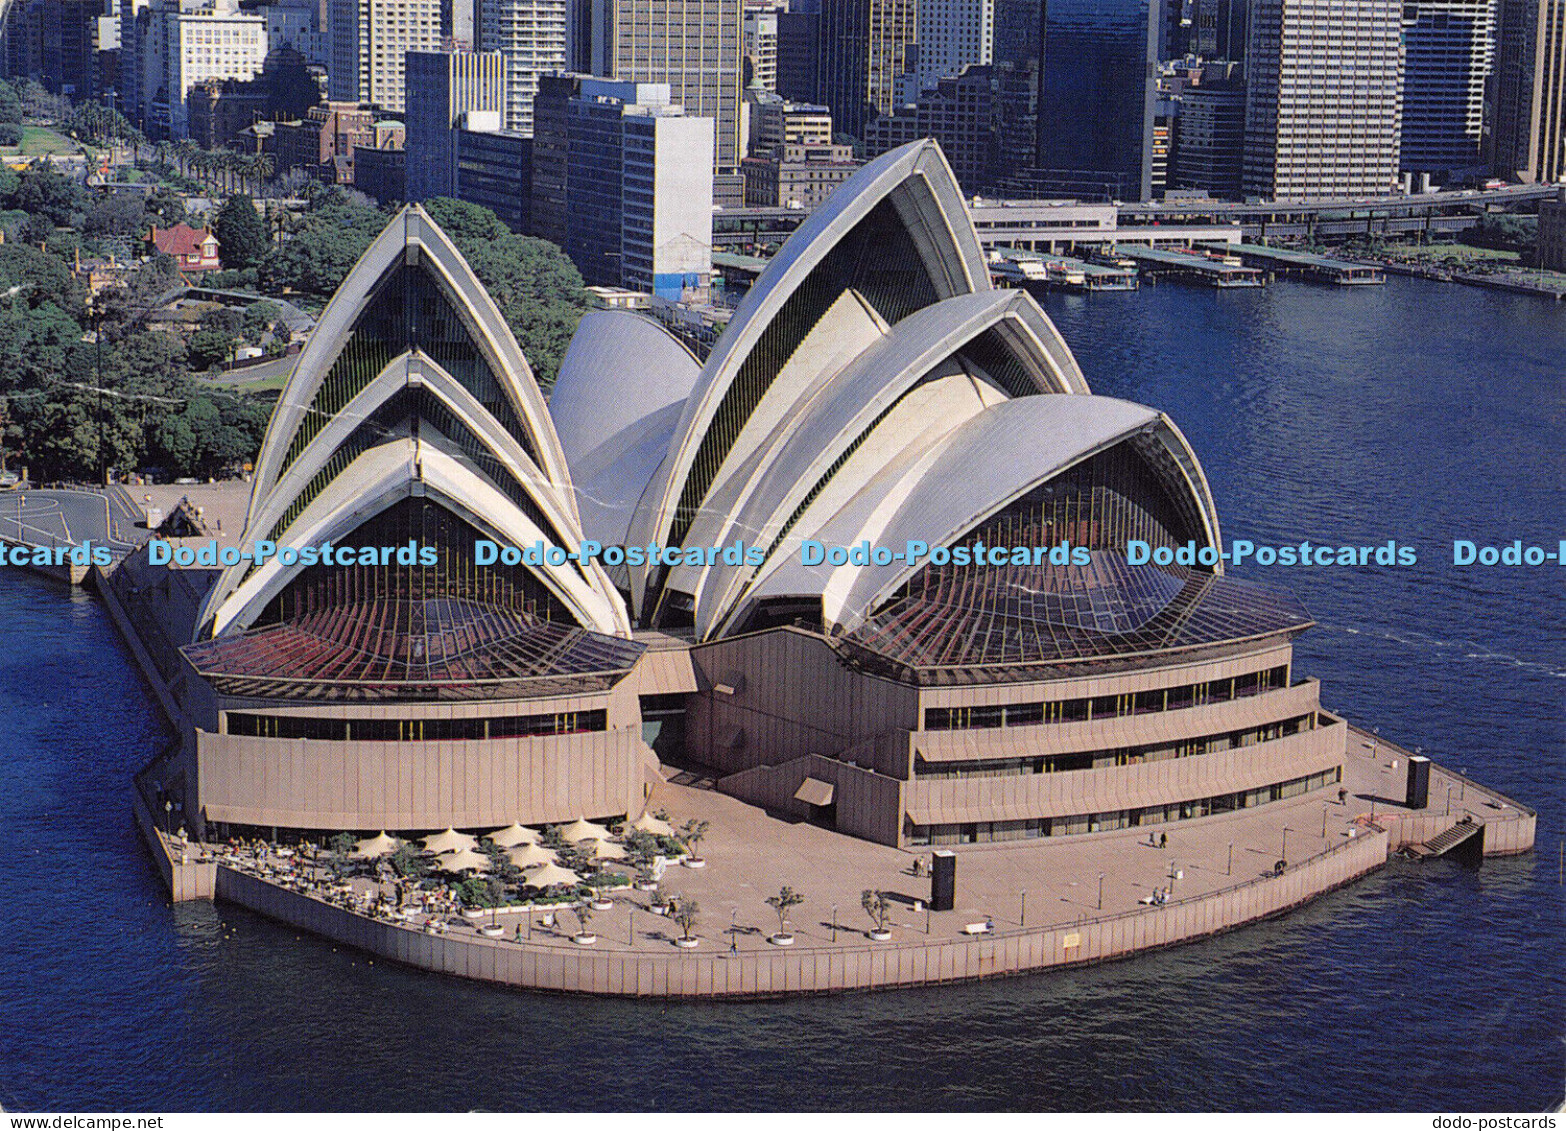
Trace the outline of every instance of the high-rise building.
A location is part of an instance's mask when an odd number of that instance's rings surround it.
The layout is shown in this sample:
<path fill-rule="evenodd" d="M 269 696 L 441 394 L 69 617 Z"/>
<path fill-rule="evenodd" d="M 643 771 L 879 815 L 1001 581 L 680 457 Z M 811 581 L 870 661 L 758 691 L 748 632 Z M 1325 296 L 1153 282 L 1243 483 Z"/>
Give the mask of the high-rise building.
<path fill-rule="evenodd" d="M 485 52 L 498 51 L 505 57 L 506 107 L 506 128 L 531 137 L 533 130 L 533 103 L 540 75 L 568 69 L 569 63 L 567 49 L 568 0 L 484 0 L 478 9 L 477 30 L 478 47 Z"/>
<path fill-rule="evenodd" d="M 266 16 L 269 50 L 275 52 L 286 47 L 296 51 L 311 63 L 326 67 L 330 61 L 328 40 L 321 22 L 319 6 L 315 0 L 274 0 L 261 11 Z"/>
<path fill-rule="evenodd" d="M 498 127 L 506 109 L 506 61 L 501 53 L 449 50 L 434 52 L 409 52 L 406 59 L 407 103 L 403 117 L 407 133 L 408 160 L 405 201 L 416 203 L 438 196 L 454 196 L 456 189 L 457 133 L 464 116 L 474 112 L 492 114 Z"/>
<path fill-rule="evenodd" d="M 572 75 L 552 75 L 542 79 L 536 105 L 533 162 L 533 230 L 563 247 L 589 284 L 629 286 L 677 301 L 687 289 L 705 287 L 711 274 L 714 122 L 687 114 L 672 99 L 668 84 L 622 82 Z"/>
<path fill-rule="evenodd" d="M 48 91 L 80 100 L 95 97 L 98 93 L 97 70 L 97 53 L 95 47 L 96 22 L 103 9 L 102 0 L 51 0 L 46 4 L 32 7 L 31 14 L 40 22 L 41 71 L 35 76 Z"/>
<path fill-rule="evenodd" d="M 215 79 L 252 79 L 262 71 L 268 50 L 265 16 L 240 10 L 237 0 L 155 0 L 145 11 L 146 21 L 136 20 L 133 49 L 139 53 L 135 76 L 138 87 L 136 111 L 146 130 L 152 137 L 182 139 L 189 135 L 188 97 L 195 85 Z"/>
<path fill-rule="evenodd" d="M 986 64 L 966 66 L 960 75 L 940 78 L 933 89 L 922 92 L 915 104 L 901 107 L 868 123 L 865 130 L 865 153 L 872 158 L 923 138 L 934 138 L 940 145 L 965 194 L 972 195 L 988 189 L 1001 177 L 997 163 L 1001 153 L 1000 119 L 1003 97 L 998 69 Z"/>
<path fill-rule="evenodd" d="M 1037 185 L 1039 192 L 1143 200 L 1151 196 L 1158 47 L 1160 43 L 1160 3 L 1147 0 L 1050 0 L 1044 11 L 1037 111 Z"/>
<path fill-rule="evenodd" d="M 1218 199 L 1239 199 L 1242 191 L 1245 118 L 1245 90 L 1236 84 L 1204 84 L 1185 91 L 1181 97 L 1181 108 L 1177 119 L 1173 176 L 1173 187 L 1202 190 Z"/>
<path fill-rule="evenodd" d="M 692 116 L 713 119 L 716 131 L 714 167 L 719 174 L 736 175 L 742 152 L 743 0 L 593 0 L 593 73 L 627 83 L 668 85 L 671 102 Z"/>
<path fill-rule="evenodd" d="M 1244 192 L 1249 196 L 1278 201 L 1383 195 L 1394 190 L 1398 182 L 1402 67 L 1401 26 L 1402 0 L 1255 0 L 1251 9 L 1246 61 L 1247 93 Z"/>
<path fill-rule="evenodd" d="M 768 91 L 777 91 L 779 9 L 747 7 L 744 11 L 744 50 L 748 69 L 746 88 L 758 87 Z"/>
<path fill-rule="evenodd" d="M 1189 49 L 1195 54 L 1210 60 L 1240 61 L 1244 58 L 1248 5 L 1247 0 L 1194 0 L 1194 21 L 1190 30 Z"/>
<path fill-rule="evenodd" d="M 919 0 L 916 13 L 917 77 L 920 90 L 933 90 L 939 79 L 959 75 L 966 65 L 989 65 L 993 59 L 996 13 L 996 0 Z"/>
<path fill-rule="evenodd" d="M 863 137 L 866 123 L 881 114 L 890 113 L 897 104 L 898 79 L 913 69 L 916 11 L 914 0 L 821 0 L 818 36 L 818 94 L 812 99 L 830 107 L 837 129 L 858 138 Z"/>
<path fill-rule="evenodd" d="M 1409 0 L 1403 7 L 1404 62 L 1400 154 L 1402 170 L 1446 175 L 1477 167 L 1482 157 L 1485 91 L 1494 56 L 1496 0 Z"/>
<path fill-rule="evenodd" d="M 833 121 L 829 110 L 823 106 L 792 102 L 775 95 L 759 95 L 754 91 L 750 96 L 750 152 L 755 153 L 767 152 L 784 145 L 822 146 L 832 144 Z"/>
<path fill-rule="evenodd" d="M 788 100 L 809 103 L 820 100 L 819 68 L 820 60 L 819 46 L 821 22 L 818 0 L 790 0 L 789 9 L 778 14 L 777 73 L 776 92 Z"/>
<path fill-rule="evenodd" d="M 1497 174 L 1527 182 L 1550 182 L 1566 179 L 1566 0 L 1500 0 L 1497 57 L 1491 89 L 1491 134 L 1488 148 L 1490 164 Z"/>
<path fill-rule="evenodd" d="M 533 139 L 516 131 L 464 128 L 456 130 L 456 198 L 488 208 L 515 232 L 526 232 L 530 226 L 530 209 Z M 468 114 L 465 120 L 472 127 L 480 115 Z"/>
<path fill-rule="evenodd" d="M 408 52 L 438 50 L 443 40 L 442 0 L 330 0 L 329 17 L 330 56 L 329 89 L 332 100 L 366 103 L 392 113 L 402 113 L 405 106 L 405 57 Z"/>

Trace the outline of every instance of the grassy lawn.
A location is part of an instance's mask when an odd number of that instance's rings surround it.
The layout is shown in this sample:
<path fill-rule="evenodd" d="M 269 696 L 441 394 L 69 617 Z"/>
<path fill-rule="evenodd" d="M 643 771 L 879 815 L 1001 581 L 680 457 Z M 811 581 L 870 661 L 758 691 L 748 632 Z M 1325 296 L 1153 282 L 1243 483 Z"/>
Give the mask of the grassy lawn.
<path fill-rule="evenodd" d="M 13 147 L 6 147 L 5 151 L 23 157 L 34 157 L 53 154 L 73 154 L 79 152 L 79 143 L 46 127 L 29 126 L 24 128 L 20 145 Z"/>
<path fill-rule="evenodd" d="M 1516 262 L 1519 257 L 1517 252 L 1479 248 L 1456 243 L 1427 245 L 1399 244 L 1386 245 L 1385 252 L 1388 256 L 1411 260 L 1430 261 L 1454 260 L 1464 263 L 1495 262 Z"/>
<path fill-rule="evenodd" d="M 287 373 L 285 372 L 248 381 L 232 383 L 204 381 L 203 383 L 232 392 L 248 395 L 269 392 L 281 391 L 287 380 Z"/>

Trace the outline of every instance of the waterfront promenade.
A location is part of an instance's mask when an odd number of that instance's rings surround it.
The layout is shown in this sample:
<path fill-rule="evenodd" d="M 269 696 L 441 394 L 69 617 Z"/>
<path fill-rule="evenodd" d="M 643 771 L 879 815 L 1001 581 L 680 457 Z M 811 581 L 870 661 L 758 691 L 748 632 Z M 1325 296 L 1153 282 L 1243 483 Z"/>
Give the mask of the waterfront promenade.
<path fill-rule="evenodd" d="M 1408 751 L 1358 730 L 1351 733 L 1342 800 L 1334 787 L 1246 812 L 1153 827 L 1169 841 L 1150 844 L 1147 829 L 958 848 L 956 907 L 947 912 L 928 912 L 929 880 L 912 874 L 913 862 L 928 855 L 854 840 L 810 825 L 781 820 L 706 788 L 665 782 L 652 798 L 675 821 L 710 820 L 712 828 L 700 846 L 705 868 L 667 867 L 659 894 L 698 902 L 697 948 L 677 949 L 677 925 L 650 910 L 651 894 L 618 888 L 591 922 L 595 944 L 575 945 L 576 918 L 568 908 L 510 909 L 492 917 L 504 933 L 496 939 L 478 933 L 492 916 L 415 915 L 410 922 L 370 908 L 390 893 L 373 879 L 358 877 L 344 890 L 289 856 L 260 855 L 200 863 L 201 847 L 184 847 L 157 834 L 144 810 L 143 831 L 189 864 L 164 868 L 165 879 L 186 897 L 215 896 L 343 944 L 416 967 L 527 988 L 634 996 L 754 996 L 851 991 L 998 976 L 1115 958 L 1216 934 L 1287 911 L 1378 868 L 1402 845 L 1424 843 L 1466 816 L 1485 825 L 1487 853 L 1525 852 L 1533 840 L 1533 814 L 1500 795 L 1438 768 L 1432 775 L 1429 806 L 1418 814 L 1402 806 Z M 767 940 L 780 924 L 765 900 L 786 883 L 805 898 L 787 914 L 793 945 L 780 948 Z M 889 894 L 889 941 L 871 942 L 860 896 L 866 887 Z M 1169 901 L 1151 902 L 1160 888 Z"/>

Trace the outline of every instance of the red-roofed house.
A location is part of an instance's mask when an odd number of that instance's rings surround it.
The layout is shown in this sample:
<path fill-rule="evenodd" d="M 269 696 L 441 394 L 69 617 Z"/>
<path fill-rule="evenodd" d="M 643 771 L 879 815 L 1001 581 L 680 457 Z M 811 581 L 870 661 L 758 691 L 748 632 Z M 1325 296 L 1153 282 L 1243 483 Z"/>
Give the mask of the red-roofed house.
<path fill-rule="evenodd" d="M 147 238 L 148 242 L 156 251 L 173 257 L 179 270 L 183 273 L 212 271 L 220 269 L 219 242 L 209 230 L 194 228 L 181 223 L 167 229 L 153 228 Z"/>

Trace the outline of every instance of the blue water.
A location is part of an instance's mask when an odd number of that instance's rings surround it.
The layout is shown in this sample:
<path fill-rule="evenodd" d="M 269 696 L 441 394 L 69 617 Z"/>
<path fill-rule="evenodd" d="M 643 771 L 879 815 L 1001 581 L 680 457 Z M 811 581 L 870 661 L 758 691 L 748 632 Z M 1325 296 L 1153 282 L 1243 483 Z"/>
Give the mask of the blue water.
<path fill-rule="evenodd" d="M 1047 303 L 1098 392 L 1141 400 L 1170 411 L 1203 457 L 1229 538 L 1416 544 L 1418 568 L 1243 572 L 1293 586 L 1321 623 L 1299 643 L 1299 668 L 1323 677 L 1333 707 L 1527 801 L 1540 811 L 1538 852 L 1479 869 L 1400 863 L 1285 918 L 1213 940 L 1108 966 L 974 985 L 830 999 L 677 1005 L 574 999 L 509 992 L 375 963 L 226 906 L 168 905 L 128 819 L 128 778 L 162 739 L 160 724 L 105 614 L 93 601 L 8 570 L 0 582 L 0 1104 L 9 1109 L 931 1108 L 1110 1109 L 1542 1109 L 1562 1098 L 1562 889 L 1555 873 L 1562 833 L 1563 679 L 1562 570 L 1453 570 L 1447 542 L 1562 537 L 1566 305 L 1398 279 L 1383 288 L 1346 293 L 1282 283 L 1259 293 L 1221 294 L 1171 287 Z"/>

